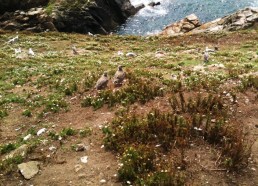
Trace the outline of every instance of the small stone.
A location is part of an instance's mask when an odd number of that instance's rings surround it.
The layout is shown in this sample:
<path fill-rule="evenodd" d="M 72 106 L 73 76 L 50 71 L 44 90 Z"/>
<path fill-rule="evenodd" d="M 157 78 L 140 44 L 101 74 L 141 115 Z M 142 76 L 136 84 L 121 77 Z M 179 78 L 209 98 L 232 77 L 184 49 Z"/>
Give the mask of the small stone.
<path fill-rule="evenodd" d="M 26 141 L 33 135 L 29 134 L 22 139 L 25 141 Z"/>
<path fill-rule="evenodd" d="M 83 167 L 82 165 L 78 164 L 76 164 L 75 167 L 75 172 L 79 172 Z"/>
<path fill-rule="evenodd" d="M 251 169 L 252 171 L 256 171 L 256 170 L 253 166 Z"/>
<path fill-rule="evenodd" d="M 75 151 L 78 151 L 76 152 L 81 151 L 87 150 L 86 149 L 86 148 L 84 144 L 77 144 L 75 147 Z"/>
<path fill-rule="evenodd" d="M 37 137 L 38 136 L 42 134 L 46 131 L 46 128 L 44 128 L 40 129 L 37 133 Z"/>
<path fill-rule="evenodd" d="M 105 179 L 101 179 L 100 182 L 102 184 L 106 183 L 106 180 Z"/>
<path fill-rule="evenodd" d="M 128 52 L 126 55 L 126 57 L 136 57 L 137 55 L 136 54 L 132 52 Z"/>
<path fill-rule="evenodd" d="M 30 179 L 36 175 L 39 171 L 39 162 L 35 161 L 29 161 L 31 162 L 23 163 L 18 165 L 18 168 L 23 176 L 24 176 L 25 179 Z"/>
<path fill-rule="evenodd" d="M 49 147 L 50 152 L 51 151 L 55 151 L 56 149 L 57 148 L 52 145 L 53 146 Z"/>
<path fill-rule="evenodd" d="M 86 164 L 88 161 L 88 156 L 85 156 L 80 158 L 81 162 Z"/>
<path fill-rule="evenodd" d="M 80 174 L 78 175 L 79 179 L 84 179 L 88 176 L 85 174 Z"/>

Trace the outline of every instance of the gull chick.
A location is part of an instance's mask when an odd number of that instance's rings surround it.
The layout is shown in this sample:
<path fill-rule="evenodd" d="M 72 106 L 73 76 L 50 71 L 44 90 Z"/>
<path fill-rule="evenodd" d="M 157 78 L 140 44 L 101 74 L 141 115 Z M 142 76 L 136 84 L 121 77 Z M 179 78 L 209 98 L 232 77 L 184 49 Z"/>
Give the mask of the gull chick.
<path fill-rule="evenodd" d="M 108 79 L 107 72 L 104 72 L 103 74 L 98 80 L 95 87 L 97 90 L 101 90 L 106 88 L 109 80 Z"/>
<path fill-rule="evenodd" d="M 28 55 L 31 56 L 35 56 L 35 54 L 31 48 L 29 48 Z"/>
<path fill-rule="evenodd" d="M 206 50 L 203 57 L 204 59 L 204 63 L 207 63 L 209 60 L 209 54 Z"/>
<path fill-rule="evenodd" d="M 19 47 L 18 49 L 14 49 L 14 51 L 16 55 L 20 53 L 21 53 L 21 48 Z"/>
<path fill-rule="evenodd" d="M 113 81 L 116 87 L 119 86 L 121 86 L 123 81 L 125 78 L 125 73 L 122 68 L 124 67 L 120 65 L 119 64 L 118 69 L 115 74 L 114 76 L 114 80 Z"/>
<path fill-rule="evenodd" d="M 72 50 L 74 55 L 78 55 L 79 54 L 75 46 L 72 46 Z"/>
<path fill-rule="evenodd" d="M 11 39 L 6 43 L 11 44 L 12 44 L 18 41 L 19 36 L 17 34 L 17 36 Z"/>

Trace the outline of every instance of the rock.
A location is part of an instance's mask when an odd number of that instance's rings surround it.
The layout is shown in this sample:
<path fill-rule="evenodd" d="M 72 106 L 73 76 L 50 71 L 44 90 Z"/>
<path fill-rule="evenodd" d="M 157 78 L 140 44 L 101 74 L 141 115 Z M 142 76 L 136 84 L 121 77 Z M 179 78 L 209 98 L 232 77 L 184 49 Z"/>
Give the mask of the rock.
<path fill-rule="evenodd" d="M 113 30 L 119 25 L 123 24 L 129 16 L 134 15 L 138 10 L 142 8 L 142 6 L 136 7 L 132 6 L 129 0 L 119 0 L 111 1 L 99 0 L 95 1 L 89 5 L 87 3 L 83 3 L 77 8 L 74 6 L 68 6 L 74 8 L 69 8 L 60 6 L 57 11 L 56 9 L 54 20 L 53 22 L 58 31 L 70 32 L 87 33 L 89 32 L 95 34 L 107 34 Z"/>
<path fill-rule="evenodd" d="M 0 14 L 0 27 L 6 30 L 10 30 L 15 31 L 15 30 L 22 31 L 24 30 L 36 32 L 43 32 L 46 30 L 55 31 L 57 30 L 53 24 L 53 20 L 50 16 L 46 15 L 42 8 L 34 8 L 27 11 L 28 12 L 17 10 L 19 11 L 13 12 L 7 12 L 3 15 L 1 16 Z"/>
<path fill-rule="evenodd" d="M 6 155 L 5 159 L 8 159 L 13 158 L 17 156 L 19 156 L 26 157 L 29 149 L 28 145 L 25 144 L 21 146 L 13 151 L 12 151 L 7 155 Z"/>
<path fill-rule="evenodd" d="M 11 23 L 7 23 L 3 28 L 3 29 L 8 30 L 15 31 L 19 26 L 19 24 L 18 23 L 14 23 L 10 22 Z"/>
<path fill-rule="evenodd" d="M 49 0 L 1 0 L 0 3 L 1 4 L 0 9 L 0 14 L 4 13 L 5 12 L 11 12 L 17 10 L 22 10 L 29 9 L 35 7 L 42 6 L 46 6 L 48 4 Z"/>
<path fill-rule="evenodd" d="M 39 162 L 37 161 L 30 161 L 30 162 L 19 164 L 18 167 L 19 170 L 24 177 L 26 179 L 30 179 L 36 175 L 39 171 Z"/>
<path fill-rule="evenodd" d="M 106 183 L 107 181 L 105 179 L 101 179 L 100 182 L 102 184 Z"/>
<path fill-rule="evenodd" d="M 33 135 L 29 134 L 22 139 L 25 141 L 27 141 L 30 137 L 31 139 L 31 136 Z M 18 51 L 18 50 L 14 52 L 17 53 L 21 53 L 21 49 Z"/>
<path fill-rule="evenodd" d="M 174 36 L 183 34 L 192 30 L 200 26 L 200 22 L 198 18 L 195 14 L 192 14 L 183 19 L 166 27 L 161 33 L 161 35 Z"/>
<path fill-rule="evenodd" d="M 242 10 L 240 10 L 230 15 L 205 23 L 201 25 L 197 17 L 193 14 L 188 16 L 184 19 L 178 22 L 172 24 L 168 26 L 160 33 L 161 35 L 174 36 L 185 34 L 185 33 L 192 34 L 200 33 L 205 32 L 210 32 L 229 31 L 233 31 L 242 29 L 246 29 L 252 27 L 256 25 L 258 21 L 258 8 L 246 8 Z"/>
<path fill-rule="evenodd" d="M 147 5 L 152 7 L 160 5 L 162 3 L 158 2 L 151 2 Z"/>
<path fill-rule="evenodd" d="M 86 146 L 83 144 L 76 144 L 75 149 L 75 151 L 79 152 L 77 151 L 82 151 L 86 150 Z"/>
<path fill-rule="evenodd" d="M 86 164 L 88 161 L 88 156 L 84 156 L 80 158 L 81 162 Z"/>
<path fill-rule="evenodd" d="M 40 129 L 37 133 L 37 136 L 39 136 L 45 132 L 46 132 L 46 128 L 44 128 Z M 31 48 L 29 48 L 28 54 L 31 55 L 35 55 Z"/>
<path fill-rule="evenodd" d="M 85 174 L 79 174 L 78 177 L 79 179 L 83 179 L 87 178 L 87 175 Z"/>
<path fill-rule="evenodd" d="M 76 165 L 75 166 L 75 172 L 79 172 L 83 167 L 82 165 L 78 164 Z"/>
<path fill-rule="evenodd" d="M 126 57 L 136 57 L 137 55 L 136 54 L 132 52 L 128 52 L 126 55 Z"/>

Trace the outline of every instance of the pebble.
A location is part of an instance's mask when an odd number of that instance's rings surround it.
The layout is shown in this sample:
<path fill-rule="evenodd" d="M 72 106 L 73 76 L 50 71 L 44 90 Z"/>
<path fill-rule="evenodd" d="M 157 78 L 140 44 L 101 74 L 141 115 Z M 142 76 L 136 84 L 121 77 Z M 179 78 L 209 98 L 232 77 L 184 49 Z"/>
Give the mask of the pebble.
<path fill-rule="evenodd" d="M 22 139 L 25 141 L 26 141 L 33 135 L 29 134 Z"/>
<path fill-rule="evenodd" d="M 88 161 L 88 156 L 85 156 L 80 158 L 81 162 L 86 164 Z"/>
<path fill-rule="evenodd" d="M 106 181 L 105 179 L 101 179 L 100 182 L 101 183 L 103 184 L 107 182 Z"/>
<path fill-rule="evenodd" d="M 44 128 L 40 129 L 37 133 L 37 137 L 38 136 L 42 134 L 46 131 L 46 128 Z"/>
<path fill-rule="evenodd" d="M 77 144 L 75 148 L 75 151 L 79 152 L 77 151 L 82 151 L 86 150 L 86 148 L 84 144 Z"/>

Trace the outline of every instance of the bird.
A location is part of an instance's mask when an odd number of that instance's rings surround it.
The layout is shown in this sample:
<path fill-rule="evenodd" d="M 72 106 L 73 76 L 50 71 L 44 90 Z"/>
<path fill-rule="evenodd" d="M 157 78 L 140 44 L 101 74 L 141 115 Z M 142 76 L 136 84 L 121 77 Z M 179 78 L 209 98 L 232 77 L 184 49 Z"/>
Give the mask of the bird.
<path fill-rule="evenodd" d="M 14 49 L 14 51 L 16 55 L 20 53 L 21 53 L 21 48 L 19 47 L 18 49 Z"/>
<path fill-rule="evenodd" d="M 203 55 L 204 59 L 204 63 L 207 63 L 209 60 L 209 54 L 206 50 L 204 53 L 204 57 Z"/>
<path fill-rule="evenodd" d="M 95 35 L 90 32 L 88 32 L 89 37 L 90 36 L 94 36 Z"/>
<path fill-rule="evenodd" d="M 115 86 L 121 86 L 123 81 L 125 78 L 125 73 L 122 68 L 124 67 L 121 65 L 120 66 L 119 64 L 118 69 L 115 74 L 114 77 L 113 82 Z"/>
<path fill-rule="evenodd" d="M 17 36 L 11 39 L 6 43 L 11 44 L 12 44 L 18 41 L 19 37 L 18 34 Z"/>
<path fill-rule="evenodd" d="M 75 46 L 72 46 L 72 50 L 74 55 L 78 55 L 79 54 Z"/>
<path fill-rule="evenodd" d="M 28 55 L 31 56 L 35 56 L 35 54 L 31 48 L 29 48 Z"/>
<path fill-rule="evenodd" d="M 108 77 L 108 76 L 107 72 L 104 72 L 103 74 L 98 80 L 95 87 L 97 90 L 101 90 L 106 88 L 109 80 Z"/>
<path fill-rule="evenodd" d="M 118 51 L 117 54 L 119 56 L 123 56 L 125 54 L 121 51 Z"/>
<path fill-rule="evenodd" d="M 209 49 L 211 48 L 206 47 L 204 52 L 215 52 L 215 50 L 213 49 Z"/>

